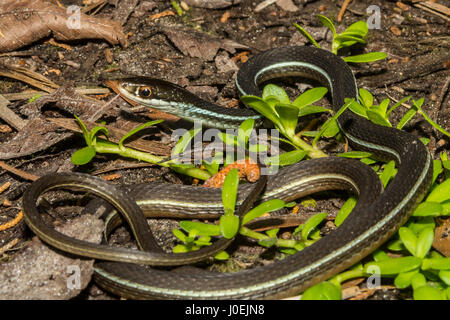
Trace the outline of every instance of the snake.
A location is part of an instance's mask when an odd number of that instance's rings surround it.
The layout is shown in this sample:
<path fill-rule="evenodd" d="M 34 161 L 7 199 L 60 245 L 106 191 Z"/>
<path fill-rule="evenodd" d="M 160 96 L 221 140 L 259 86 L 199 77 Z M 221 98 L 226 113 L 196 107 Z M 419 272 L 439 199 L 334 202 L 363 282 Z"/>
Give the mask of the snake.
<path fill-rule="evenodd" d="M 156 182 L 125 187 L 112 184 L 93 176 L 81 173 L 54 173 L 46 175 L 35 181 L 25 193 L 22 202 L 25 220 L 32 231 L 48 244 L 66 252 L 99 260 L 94 265 L 94 279 L 101 287 L 122 297 L 134 299 L 278 299 L 295 295 L 353 265 L 371 253 L 393 235 L 406 221 L 430 188 L 432 177 L 432 158 L 426 147 L 415 135 L 393 128 L 377 125 L 347 108 L 337 119 L 340 128 L 354 149 L 369 151 L 380 160 L 394 160 L 398 169 L 396 175 L 384 189 L 375 171 L 360 161 L 333 156 L 303 161 L 281 169 L 274 175 L 268 176 L 253 184 L 241 184 L 238 190 L 237 213 L 240 217 L 256 203 L 274 199 L 289 201 L 323 190 L 348 190 L 358 196 L 357 204 L 342 225 L 310 246 L 270 264 L 236 272 L 224 273 L 208 271 L 191 266 L 227 248 L 234 239 L 220 238 L 211 245 L 196 251 L 176 254 L 167 253 L 160 248 L 146 222 L 146 217 L 162 216 L 200 218 L 216 218 L 224 213 L 220 190 Z M 240 95 L 261 95 L 261 84 L 280 77 L 301 77 L 317 81 L 328 88 L 334 111 L 338 111 L 348 98 L 358 99 L 358 90 L 355 78 L 349 66 L 339 57 L 323 49 L 305 46 L 275 48 L 254 55 L 239 69 L 236 79 L 236 87 Z M 37 202 L 43 193 L 58 188 L 67 188 L 85 191 L 101 197 L 114 208 L 105 221 L 105 233 L 109 233 L 124 219 L 136 238 L 138 250 L 91 243 L 65 236 L 46 224 L 39 213 Z M 162 80 L 145 77 L 128 77 L 118 81 L 119 92 L 128 99 L 190 121 L 201 121 L 203 125 L 220 129 L 237 128 L 243 120 L 253 118 L 257 125 L 263 125 L 264 118 L 247 108 L 224 108 L 204 100 L 175 84 Z"/>

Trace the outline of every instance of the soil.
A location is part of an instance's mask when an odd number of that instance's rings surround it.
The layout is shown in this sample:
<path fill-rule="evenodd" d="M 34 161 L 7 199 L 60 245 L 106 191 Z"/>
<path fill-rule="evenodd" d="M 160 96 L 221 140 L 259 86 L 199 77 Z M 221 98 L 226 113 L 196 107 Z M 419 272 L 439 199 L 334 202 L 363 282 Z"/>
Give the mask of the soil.
<path fill-rule="evenodd" d="M 155 15 L 169 10 L 175 12 L 170 1 L 108 1 L 95 16 L 120 19 L 129 38 L 127 47 L 113 46 L 101 40 L 83 40 L 64 42 L 70 46 L 70 50 L 48 43 L 49 38 L 34 43 L 9 56 L 0 59 L 29 68 L 58 84 L 75 87 L 86 86 L 103 86 L 104 80 L 127 75 L 138 75 L 164 79 L 178 84 L 208 100 L 225 107 L 237 106 L 238 97 L 234 83 L 236 71 L 242 61 L 239 57 L 247 51 L 249 56 L 271 48 L 287 45 L 303 45 L 307 42 L 292 24 L 297 23 L 307 28 L 323 48 L 329 49 L 331 34 L 319 22 L 317 15 L 322 13 L 335 21 L 343 1 L 303 0 L 293 1 L 297 10 L 291 13 L 279 0 L 280 5 L 272 4 L 255 13 L 255 7 L 262 1 L 228 1 L 235 4 L 215 9 L 190 6 L 182 15 L 166 15 L 156 19 Z M 359 86 L 372 92 L 378 103 L 385 99 L 399 100 L 408 95 L 425 99 L 423 110 L 445 130 L 450 131 L 450 96 L 448 92 L 450 57 L 450 45 L 449 20 L 407 3 L 399 5 L 394 1 L 352 1 L 340 22 L 336 22 L 338 33 L 356 21 L 369 19 L 366 10 L 370 4 L 380 7 L 381 21 L 380 29 L 370 30 L 365 47 L 357 48 L 356 52 L 384 51 L 389 56 L 386 60 L 370 63 L 351 65 Z M 107 155 L 99 155 L 88 165 L 77 167 L 70 162 L 71 153 L 85 146 L 81 135 L 69 135 L 59 142 L 32 154 L 5 160 L 9 165 L 38 176 L 55 171 L 72 171 L 113 173 L 119 176 L 113 183 L 128 184 L 156 181 L 172 183 L 193 183 L 192 179 L 155 166 L 135 166 L 136 162 Z M 22 220 L 14 227 L 0 232 L 0 253 L 3 263 L 12 261 L 26 249 L 33 235 Z M 10 206 L 0 206 L 0 224 L 14 218 L 20 206 L 20 196 L 31 181 L 0 168 L 0 186 L 7 182 L 11 183 L 8 191 L 0 195 L 1 201 L 5 195 L 11 202 Z M 215 264 L 215 269 L 236 269 L 269 263 L 277 254 L 246 242 L 234 253 L 235 261 Z M 428 147 L 434 158 L 449 150 L 449 140 L 421 117 L 416 116 L 404 129 L 430 140 Z M 98 119 L 119 128 L 128 130 L 149 119 L 146 113 L 131 114 L 130 105 L 119 98 L 109 115 Z M 339 193 L 328 193 L 315 198 L 318 204 L 312 209 L 301 208 L 301 212 L 308 213 L 330 212 L 330 216 L 335 215 L 346 196 Z M 170 133 L 178 123 L 168 122 L 148 132 L 147 139 L 169 144 Z M 0 83 L 0 94 L 18 93 L 33 88 L 19 81 L 2 77 Z M 102 299 L 117 298 L 103 292 L 92 282 L 78 295 L 63 298 L 88 299 Z M 176 240 L 160 231 L 165 230 L 169 233 L 175 222 L 164 220 L 152 223 L 158 232 L 160 241 L 169 248 Z M 45 117 L 69 117 L 50 103 L 40 110 Z M 116 244 L 130 243 L 130 238 L 125 228 L 120 228 L 111 241 Z M 0 143 L 6 147 L 19 132 L 14 129 L 0 132 Z M 21 108 L 29 102 L 23 99 L 13 101 L 7 106 L 26 120 L 25 114 Z M 323 144 L 324 150 L 330 153 L 343 150 L 344 146 L 331 141 Z M 395 289 L 389 294 L 377 294 L 376 299 L 405 299 Z M 56 225 L 74 217 L 73 211 L 61 210 Z M 392 115 L 391 122 L 396 125 L 407 109 L 400 106 Z M 294 96 L 300 93 L 299 86 L 288 85 L 289 92 Z M 62 5 L 82 5 L 81 1 L 60 0 Z M 14 241 L 16 246 L 2 253 L 1 248 Z M 96 99 L 111 100 L 112 94 Z M 58 134 L 68 131 L 59 128 Z M 448 6 L 449 2 L 437 1 Z M 0 119 L 0 126 L 7 124 Z"/>

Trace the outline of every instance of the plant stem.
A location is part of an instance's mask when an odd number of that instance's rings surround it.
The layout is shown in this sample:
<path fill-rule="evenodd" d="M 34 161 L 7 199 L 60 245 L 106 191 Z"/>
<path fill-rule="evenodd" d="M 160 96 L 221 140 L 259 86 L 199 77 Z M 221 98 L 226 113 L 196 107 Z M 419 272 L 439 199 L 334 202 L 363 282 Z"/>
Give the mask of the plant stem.
<path fill-rule="evenodd" d="M 135 159 L 159 165 L 165 167 L 171 167 L 174 171 L 199 179 L 206 180 L 212 176 L 205 170 L 200 169 L 193 166 L 183 165 L 174 165 L 161 162 L 166 159 L 148 153 L 125 147 L 120 148 L 118 145 L 109 142 L 103 141 L 98 141 L 94 146 L 96 153 L 104 153 L 117 154 L 121 156 Z"/>
<path fill-rule="evenodd" d="M 294 144 L 298 147 L 308 152 L 308 156 L 312 158 L 318 158 L 327 157 L 327 154 L 322 151 L 319 149 L 315 148 L 304 141 L 299 137 L 296 135 L 294 135 L 289 137 L 289 138 L 293 144 Z"/>
<path fill-rule="evenodd" d="M 239 233 L 242 235 L 258 240 L 263 240 L 271 238 L 269 236 L 252 230 L 246 227 L 242 226 L 240 229 Z M 276 247 L 294 248 L 297 243 L 299 243 L 295 240 L 277 239 L 275 245 Z"/>

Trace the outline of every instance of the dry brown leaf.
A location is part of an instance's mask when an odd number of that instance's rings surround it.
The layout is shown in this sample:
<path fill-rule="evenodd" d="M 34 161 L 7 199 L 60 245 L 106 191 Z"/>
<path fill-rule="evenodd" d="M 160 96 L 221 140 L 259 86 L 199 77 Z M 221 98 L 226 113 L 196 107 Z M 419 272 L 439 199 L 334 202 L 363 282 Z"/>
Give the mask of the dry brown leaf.
<path fill-rule="evenodd" d="M 440 225 L 436 228 L 435 232 L 435 236 L 433 244 L 433 247 L 447 257 L 450 257 L 450 219 L 443 219 Z"/>
<path fill-rule="evenodd" d="M 57 40 L 104 39 L 110 43 L 115 44 L 119 43 L 123 46 L 127 46 L 127 39 L 119 23 L 108 19 L 92 17 L 75 11 L 70 11 L 69 8 L 63 8 L 43 0 L 5 0 L 0 2 L 0 31 L 2 36 L 0 36 L 0 52 L 5 52 L 12 51 L 48 36 L 52 34 Z M 79 16 L 79 20 L 75 19 Z"/>

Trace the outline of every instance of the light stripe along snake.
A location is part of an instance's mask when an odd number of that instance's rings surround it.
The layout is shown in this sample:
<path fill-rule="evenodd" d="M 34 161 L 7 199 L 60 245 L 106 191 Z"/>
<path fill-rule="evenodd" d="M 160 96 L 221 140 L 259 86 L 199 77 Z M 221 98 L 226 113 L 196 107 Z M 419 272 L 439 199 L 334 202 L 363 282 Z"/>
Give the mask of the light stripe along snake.
<path fill-rule="evenodd" d="M 221 238 L 212 245 L 193 252 L 177 254 L 164 253 L 156 243 L 139 208 L 148 216 L 164 213 L 177 217 L 187 216 L 198 217 L 218 216 L 222 213 L 221 191 L 193 186 L 152 183 L 144 186 L 129 187 L 125 194 L 124 189 L 88 175 L 73 173 L 50 174 L 34 182 L 24 195 L 23 207 L 27 224 L 42 240 L 64 251 L 101 260 L 95 264 L 95 279 L 102 287 L 121 296 L 131 298 L 199 299 L 282 298 L 296 294 L 352 265 L 374 250 L 390 237 L 407 219 L 429 188 L 432 172 L 431 156 L 425 146 L 414 136 L 403 131 L 376 125 L 346 109 L 338 119 L 339 126 L 354 147 L 361 150 L 368 150 L 380 159 L 397 161 L 398 173 L 383 192 L 378 178 L 372 169 L 358 161 L 333 157 L 309 160 L 281 169 L 276 175 L 267 177 L 267 184 L 258 201 L 280 198 L 287 201 L 322 190 L 337 189 L 349 189 L 359 195 L 357 205 L 341 226 L 311 246 L 272 264 L 233 273 L 220 273 L 182 269 L 174 272 L 140 265 L 135 263 L 157 266 L 180 265 L 197 262 L 227 247 L 233 241 Z M 44 223 L 36 207 L 37 199 L 48 190 L 67 187 L 84 190 L 104 198 L 124 216 L 136 237 L 141 251 L 94 244 L 70 238 L 59 233 Z M 334 111 L 343 106 L 345 98 L 357 98 L 357 88 L 352 71 L 342 59 L 327 51 L 310 47 L 280 47 L 256 55 L 243 64 L 237 75 L 236 86 L 242 95 L 260 95 L 259 85 L 264 81 L 285 76 L 300 76 L 317 80 L 330 89 Z M 250 117 L 261 123 L 263 119 L 248 109 L 232 109 L 222 108 L 201 99 L 176 85 L 164 81 L 140 77 L 121 80 L 119 84 L 123 95 L 132 100 L 192 121 L 201 121 L 204 125 L 220 128 L 236 128 L 244 120 Z M 239 214 L 249 209 L 264 186 L 264 181 L 239 186 Z M 117 214 L 108 220 L 108 233 L 117 223 Z"/>

